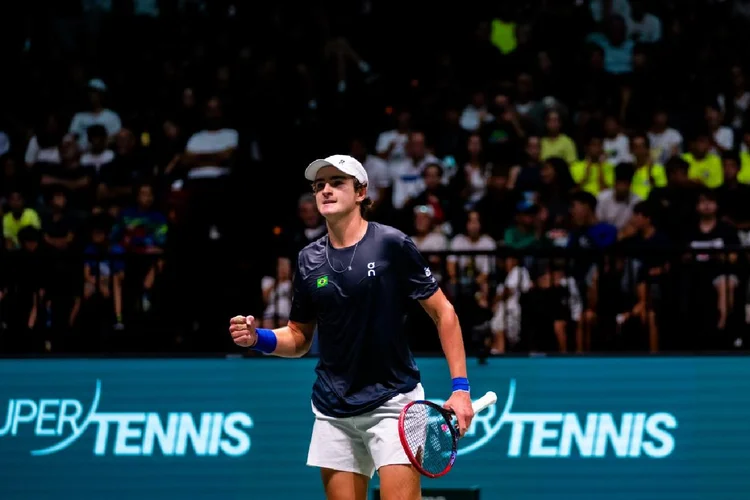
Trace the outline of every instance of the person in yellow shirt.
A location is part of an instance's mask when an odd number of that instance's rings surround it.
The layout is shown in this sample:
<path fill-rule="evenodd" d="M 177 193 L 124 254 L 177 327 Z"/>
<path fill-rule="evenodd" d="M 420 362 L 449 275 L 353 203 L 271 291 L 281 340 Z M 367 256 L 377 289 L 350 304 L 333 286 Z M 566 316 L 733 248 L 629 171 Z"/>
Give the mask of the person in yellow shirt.
<path fill-rule="evenodd" d="M 577 151 L 575 144 L 571 138 L 562 132 L 562 124 L 560 114 L 555 110 L 549 110 L 546 116 L 546 134 L 541 140 L 541 157 L 542 161 L 552 157 L 558 157 L 563 159 L 570 165 L 578 159 Z"/>
<path fill-rule="evenodd" d="M 663 187 L 667 185 L 667 175 L 664 166 L 658 163 L 654 163 L 651 148 L 650 140 L 647 134 L 643 133 L 634 133 L 630 139 L 630 149 L 636 169 L 632 181 L 631 191 L 640 198 L 644 200 L 647 199 L 652 189 L 656 187 Z"/>
<path fill-rule="evenodd" d="M 708 188 L 714 189 L 722 185 L 723 181 L 723 170 L 721 160 L 718 156 L 710 152 L 712 145 L 711 134 L 707 131 L 700 131 L 691 142 L 690 152 L 683 155 L 683 159 L 688 163 L 689 167 L 688 175 L 690 179 L 696 180 L 701 182 Z"/>
<path fill-rule="evenodd" d="M 583 190 L 597 196 L 601 191 L 612 187 L 614 175 L 614 166 L 607 162 L 603 147 L 603 139 L 599 136 L 591 136 L 587 142 L 585 157 L 581 160 L 573 162 L 570 166 L 570 170 L 571 176 L 577 185 Z"/>
<path fill-rule="evenodd" d="M 743 132 L 742 145 L 741 145 L 739 154 L 740 160 L 740 170 L 737 176 L 738 183 L 746 184 L 750 184 L 750 126 L 746 126 Z"/>
<path fill-rule="evenodd" d="M 36 211 L 30 208 L 25 207 L 23 195 L 18 190 L 10 193 L 8 200 L 10 211 L 4 215 L 2 220 L 3 226 L 3 234 L 5 241 L 6 248 L 10 250 L 18 249 L 20 246 L 18 238 L 19 231 L 25 227 L 31 226 L 37 229 L 41 229 L 41 221 Z"/>

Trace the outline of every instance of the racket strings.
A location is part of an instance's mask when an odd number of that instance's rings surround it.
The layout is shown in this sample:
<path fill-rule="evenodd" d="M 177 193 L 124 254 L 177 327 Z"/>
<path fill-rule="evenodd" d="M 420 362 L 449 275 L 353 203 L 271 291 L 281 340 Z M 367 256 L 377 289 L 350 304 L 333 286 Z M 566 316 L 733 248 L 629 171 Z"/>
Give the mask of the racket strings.
<path fill-rule="evenodd" d="M 414 404 L 407 410 L 404 420 L 404 431 L 409 449 L 414 457 L 426 472 L 433 474 L 438 474 L 445 470 L 452 462 L 454 458 L 454 438 L 450 428 L 450 424 L 441 412 L 430 406 L 422 404 Z"/>

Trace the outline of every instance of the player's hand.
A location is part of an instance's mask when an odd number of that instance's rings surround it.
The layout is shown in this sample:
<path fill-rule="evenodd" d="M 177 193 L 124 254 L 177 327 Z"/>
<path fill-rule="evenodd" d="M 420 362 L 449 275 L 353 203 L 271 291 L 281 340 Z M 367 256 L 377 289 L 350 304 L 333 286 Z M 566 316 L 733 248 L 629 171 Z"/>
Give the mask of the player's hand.
<path fill-rule="evenodd" d="M 443 407 L 453 412 L 457 417 L 459 434 L 462 438 L 468 429 L 474 416 L 474 413 L 470 396 L 468 392 L 461 391 L 457 391 L 452 393 L 451 397 L 445 403 Z"/>
<path fill-rule="evenodd" d="M 255 318 L 252 316 L 235 316 L 230 321 L 229 331 L 234 342 L 241 347 L 253 347 L 257 341 L 257 336 L 255 322 Z"/>

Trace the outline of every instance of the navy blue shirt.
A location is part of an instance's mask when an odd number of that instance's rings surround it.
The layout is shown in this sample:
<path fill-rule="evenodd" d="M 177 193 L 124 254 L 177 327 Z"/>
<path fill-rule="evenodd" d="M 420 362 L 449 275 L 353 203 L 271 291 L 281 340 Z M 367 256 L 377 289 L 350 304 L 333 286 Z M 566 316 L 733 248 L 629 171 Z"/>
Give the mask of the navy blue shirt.
<path fill-rule="evenodd" d="M 414 390 L 420 380 L 420 375 L 407 341 L 404 323 L 409 299 L 420 300 L 427 299 L 439 289 L 426 261 L 410 238 L 394 228 L 369 221 L 366 233 L 357 246 L 334 250 L 326 236 L 306 246 L 299 254 L 297 269 L 293 280 L 294 290 L 290 320 L 301 323 L 317 322 L 320 357 L 316 370 L 317 379 L 313 387 L 312 402 L 321 413 L 334 417 L 350 417 L 371 411 L 396 395 Z M 351 260 L 351 271 L 347 269 Z"/>

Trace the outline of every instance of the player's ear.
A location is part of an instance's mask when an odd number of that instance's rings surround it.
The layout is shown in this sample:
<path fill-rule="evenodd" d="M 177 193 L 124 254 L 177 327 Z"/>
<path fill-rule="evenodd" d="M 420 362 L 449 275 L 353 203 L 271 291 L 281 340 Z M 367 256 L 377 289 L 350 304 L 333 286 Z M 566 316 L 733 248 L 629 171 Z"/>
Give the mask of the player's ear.
<path fill-rule="evenodd" d="M 367 196 L 367 185 L 365 184 L 356 183 L 355 185 L 356 195 L 356 201 L 358 202 L 362 202 Z"/>

